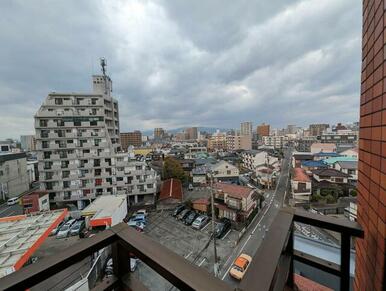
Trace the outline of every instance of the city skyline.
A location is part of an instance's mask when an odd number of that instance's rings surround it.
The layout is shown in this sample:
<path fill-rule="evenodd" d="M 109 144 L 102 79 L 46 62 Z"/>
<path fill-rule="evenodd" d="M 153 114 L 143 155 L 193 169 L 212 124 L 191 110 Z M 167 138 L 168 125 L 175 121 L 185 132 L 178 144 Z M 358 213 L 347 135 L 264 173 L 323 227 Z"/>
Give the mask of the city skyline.
<path fill-rule="evenodd" d="M 121 131 L 150 130 L 155 127 L 172 128 L 195 126 L 218 126 L 237 129 L 241 116 L 256 123 L 268 122 L 274 127 L 290 124 L 306 125 L 310 123 L 358 120 L 360 53 L 360 4 L 349 1 L 311 1 L 271 2 L 267 5 L 234 3 L 226 9 L 218 9 L 218 2 L 208 2 L 204 4 L 166 2 L 160 1 L 116 3 L 103 2 L 97 7 L 90 2 L 58 4 L 48 3 L 39 7 L 36 3 L 2 2 L 0 6 L 5 15 L 0 32 L 5 43 L 0 50 L 3 56 L 0 87 L 2 124 L 0 126 L 1 138 L 33 133 L 33 117 L 39 107 L 40 101 L 52 91 L 89 92 L 89 75 L 100 72 L 98 57 L 106 57 L 108 73 L 114 81 L 114 94 L 120 103 Z M 243 14 L 247 7 L 249 12 L 241 22 L 238 14 Z M 207 16 L 215 13 L 218 17 L 214 20 Z M 29 42 L 28 48 L 20 44 Z M 318 27 L 317 31 L 305 28 Z M 336 23 L 332 27 L 324 23 Z M 63 19 L 62 14 L 71 16 Z M 19 16 L 10 18 L 6 15 Z"/>

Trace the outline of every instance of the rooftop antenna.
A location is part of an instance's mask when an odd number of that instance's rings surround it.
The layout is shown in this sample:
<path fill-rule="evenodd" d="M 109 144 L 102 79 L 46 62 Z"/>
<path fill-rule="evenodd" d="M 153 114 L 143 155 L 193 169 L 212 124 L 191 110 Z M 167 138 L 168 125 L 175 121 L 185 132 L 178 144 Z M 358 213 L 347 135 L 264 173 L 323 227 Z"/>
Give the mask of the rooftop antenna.
<path fill-rule="evenodd" d="M 106 69 L 107 63 L 105 59 L 106 58 L 100 58 L 100 64 L 102 68 L 102 72 L 105 77 L 106 75 Z"/>

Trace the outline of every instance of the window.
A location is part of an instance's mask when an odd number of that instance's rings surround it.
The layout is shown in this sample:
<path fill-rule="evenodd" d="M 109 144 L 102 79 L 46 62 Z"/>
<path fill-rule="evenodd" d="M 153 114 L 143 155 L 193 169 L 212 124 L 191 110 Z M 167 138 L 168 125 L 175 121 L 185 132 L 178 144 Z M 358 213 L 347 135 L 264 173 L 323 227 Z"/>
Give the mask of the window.
<path fill-rule="evenodd" d="M 40 127 L 47 127 L 47 123 L 48 124 L 47 120 L 40 120 L 39 123 Z"/>
<path fill-rule="evenodd" d="M 42 204 L 47 204 L 48 203 L 48 199 L 43 199 L 42 202 Z"/>
<path fill-rule="evenodd" d="M 62 105 L 63 103 L 63 99 L 61 98 L 55 98 L 55 104 L 58 105 Z"/>

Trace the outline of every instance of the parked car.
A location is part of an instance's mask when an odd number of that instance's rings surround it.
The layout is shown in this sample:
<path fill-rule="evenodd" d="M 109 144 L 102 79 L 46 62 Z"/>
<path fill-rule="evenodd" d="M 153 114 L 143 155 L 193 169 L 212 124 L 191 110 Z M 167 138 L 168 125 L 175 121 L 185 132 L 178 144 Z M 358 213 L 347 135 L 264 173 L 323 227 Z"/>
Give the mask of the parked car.
<path fill-rule="evenodd" d="M 127 224 L 132 227 L 139 231 L 143 232 L 146 226 L 146 224 L 140 221 L 136 221 L 132 220 L 133 221 L 129 221 Z"/>
<path fill-rule="evenodd" d="M 245 274 L 252 260 L 252 259 L 249 255 L 243 254 L 241 254 L 234 262 L 229 272 L 229 275 L 238 280 L 241 280 Z"/>
<path fill-rule="evenodd" d="M 200 229 L 204 226 L 206 225 L 209 220 L 209 217 L 206 215 L 202 215 L 198 216 L 194 221 L 193 220 L 192 227 L 196 229 Z"/>
<path fill-rule="evenodd" d="M 220 238 L 227 233 L 227 232 L 231 227 L 231 223 L 229 219 L 223 218 L 222 218 L 218 224 L 216 226 L 215 230 L 215 234 L 216 238 Z"/>
<path fill-rule="evenodd" d="M 183 205 L 179 205 L 173 210 L 172 215 L 174 217 L 175 217 L 182 212 L 185 208 L 185 206 Z"/>
<path fill-rule="evenodd" d="M 185 218 L 184 223 L 187 225 L 191 225 L 195 219 L 196 219 L 198 215 L 195 211 L 191 211 L 187 217 Z"/>
<path fill-rule="evenodd" d="M 135 221 L 136 222 L 141 222 L 145 224 L 147 224 L 147 220 L 145 215 L 141 214 L 133 216 L 129 219 L 129 222 Z"/>
<path fill-rule="evenodd" d="M 70 235 L 74 236 L 75 235 L 79 235 L 79 234 L 85 227 L 85 222 L 84 220 L 81 220 L 77 221 L 71 226 L 70 231 Z"/>
<path fill-rule="evenodd" d="M 184 209 L 184 210 L 180 212 L 180 213 L 177 217 L 178 220 L 183 220 L 189 215 L 190 211 L 190 209 Z"/>
<path fill-rule="evenodd" d="M 136 216 L 140 215 L 144 215 L 146 218 L 148 215 L 148 213 L 146 209 L 141 209 L 137 211 L 136 212 Z"/>
<path fill-rule="evenodd" d="M 65 221 L 61 221 L 51 232 L 50 235 L 52 236 L 57 234 L 59 230 L 65 223 Z"/>
<path fill-rule="evenodd" d="M 193 191 L 194 189 L 193 185 L 190 183 L 188 187 L 188 189 L 189 191 Z"/>
<path fill-rule="evenodd" d="M 18 197 L 14 197 L 7 200 L 7 205 L 10 206 L 18 203 L 19 202 L 19 198 Z"/>
<path fill-rule="evenodd" d="M 56 238 L 63 238 L 68 236 L 71 228 L 72 226 L 76 221 L 75 219 L 71 219 L 62 226 L 57 233 Z"/>

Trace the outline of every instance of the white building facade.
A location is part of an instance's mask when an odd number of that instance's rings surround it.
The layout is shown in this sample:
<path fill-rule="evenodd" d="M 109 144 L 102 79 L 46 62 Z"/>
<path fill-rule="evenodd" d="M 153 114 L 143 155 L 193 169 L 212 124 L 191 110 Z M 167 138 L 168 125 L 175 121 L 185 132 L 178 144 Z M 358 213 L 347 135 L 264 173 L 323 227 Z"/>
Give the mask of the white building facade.
<path fill-rule="evenodd" d="M 46 98 L 35 116 L 36 143 L 40 185 L 40 189 L 49 192 L 50 203 L 65 203 L 72 201 L 77 203 L 78 208 L 83 209 L 86 204 L 100 195 L 108 195 L 122 193 L 137 195 L 136 191 L 122 190 L 121 176 L 115 174 L 118 172 L 124 174 L 125 170 L 121 171 L 116 168 L 122 168 L 121 157 L 117 155 L 121 150 L 119 138 L 119 121 L 118 102 L 112 96 L 112 81 L 106 74 L 92 76 L 93 92 L 89 94 L 67 93 L 50 93 Z M 133 202 L 139 201 L 138 197 L 133 197 Z M 148 193 L 142 191 L 143 195 Z M 143 180 L 143 176 L 139 180 Z"/>

